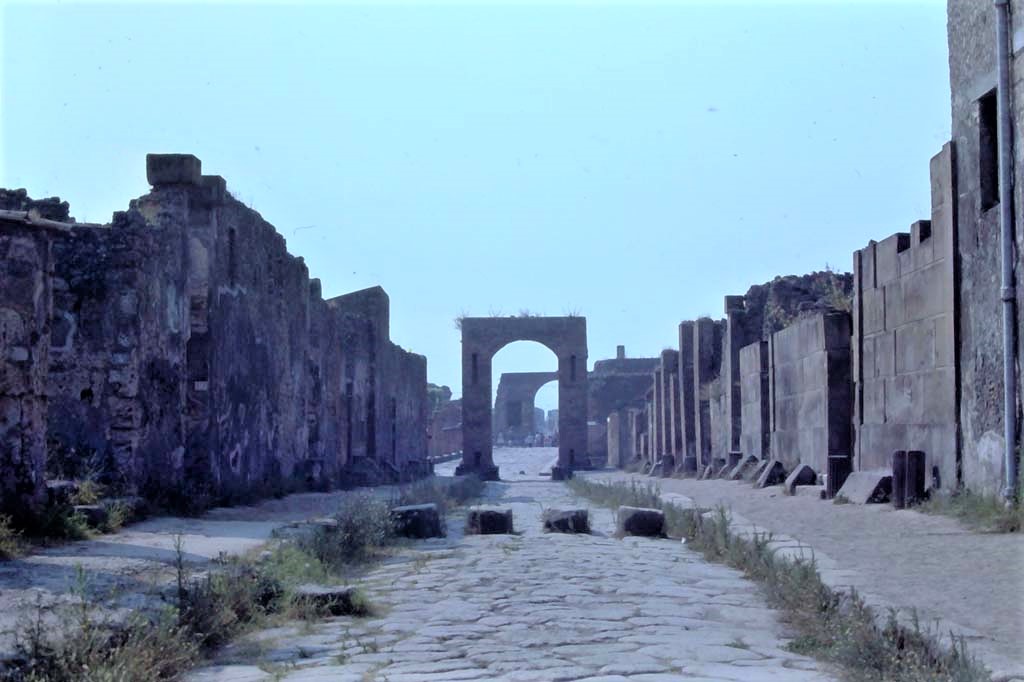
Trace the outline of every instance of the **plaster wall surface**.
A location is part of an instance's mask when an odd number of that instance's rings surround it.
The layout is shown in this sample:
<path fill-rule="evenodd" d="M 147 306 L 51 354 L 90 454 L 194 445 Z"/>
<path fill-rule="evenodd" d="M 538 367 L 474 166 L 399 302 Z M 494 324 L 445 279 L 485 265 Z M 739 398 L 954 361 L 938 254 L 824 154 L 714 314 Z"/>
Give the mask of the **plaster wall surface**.
<path fill-rule="evenodd" d="M 952 128 L 952 171 L 955 182 L 955 239 L 958 257 L 957 368 L 960 389 L 959 416 L 963 484 L 974 491 L 991 494 L 999 493 L 1004 485 L 1003 362 L 999 201 L 990 194 L 999 177 L 993 154 L 995 140 L 991 136 L 993 119 L 986 115 L 986 104 L 994 108 L 995 99 L 990 97 L 997 85 L 995 49 L 995 9 L 989 0 L 949 0 L 948 5 L 948 33 Z M 1015 321 L 1015 369 L 1021 386 L 1021 359 L 1024 348 L 1024 316 L 1020 315 L 1024 289 L 1021 255 L 1024 251 L 1024 182 L 1024 108 L 1021 104 L 1024 82 L 1024 0 L 1011 0 L 1011 114 L 1013 138 L 1015 252 L 1014 263 L 1017 306 Z M 1015 409 L 1021 424 L 1020 391 Z M 943 485 L 954 480 L 943 470 Z M 1019 426 L 1016 435 L 1019 453 L 1021 435 Z M 933 175 L 933 203 L 937 192 Z"/>

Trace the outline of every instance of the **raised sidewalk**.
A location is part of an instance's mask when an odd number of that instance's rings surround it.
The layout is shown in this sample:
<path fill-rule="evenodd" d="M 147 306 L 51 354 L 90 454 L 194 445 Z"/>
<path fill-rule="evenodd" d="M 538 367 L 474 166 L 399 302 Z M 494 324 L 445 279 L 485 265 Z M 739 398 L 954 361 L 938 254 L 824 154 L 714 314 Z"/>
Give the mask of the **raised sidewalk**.
<path fill-rule="evenodd" d="M 655 478 L 621 472 L 596 472 L 586 477 L 599 480 L 636 480 L 657 485 L 663 493 L 686 496 L 699 508 L 727 507 L 738 530 L 749 530 L 752 524 L 781 540 L 794 539 L 793 548 L 805 556 L 813 555 L 825 584 L 841 589 L 853 588 L 880 614 L 894 607 L 907 616 L 916 609 L 922 625 L 947 638 L 950 632 L 965 638 L 968 649 L 990 668 L 996 681 L 1024 680 L 1024 534 L 979 533 L 966 528 L 954 519 L 907 510 L 896 510 L 890 505 L 838 505 L 818 499 L 816 487 L 796 496 L 783 495 L 781 487 L 755 489 L 748 483 L 732 481 Z"/>

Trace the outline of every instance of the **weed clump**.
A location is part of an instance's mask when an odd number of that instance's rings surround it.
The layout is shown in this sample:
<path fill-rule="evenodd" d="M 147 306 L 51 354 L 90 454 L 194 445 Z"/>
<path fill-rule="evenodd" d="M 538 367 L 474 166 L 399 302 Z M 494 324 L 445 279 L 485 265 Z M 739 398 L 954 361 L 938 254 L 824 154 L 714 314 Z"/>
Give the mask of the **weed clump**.
<path fill-rule="evenodd" d="M 965 489 L 946 496 L 934 495 L 920 506 L 920 510 L 927 513 L 947 515 L 955 518 L 971 528 L 985 532 L 1006 533 L 1024 532 L 1024 494 L 1018 493 L 1015 500 L 1008 504 L 1000 498 L 992 495 L 984 495 Z"/>

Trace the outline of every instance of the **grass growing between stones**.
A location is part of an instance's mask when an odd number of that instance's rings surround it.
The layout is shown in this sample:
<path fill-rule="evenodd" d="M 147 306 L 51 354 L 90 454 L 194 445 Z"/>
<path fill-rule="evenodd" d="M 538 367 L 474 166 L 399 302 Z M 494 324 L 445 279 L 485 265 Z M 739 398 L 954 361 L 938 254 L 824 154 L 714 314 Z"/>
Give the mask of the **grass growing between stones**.
<path fill-rule="evenodd" d="M 985 532 L 1006 533 L 1024 532 L 1024 493 L 1018 492 L 1015 502 L 1008 504 L 999 497 L 975 493 L 968 490 L 963 490 L 950 495 L 933 495 L 932 498 L 920 505 L 918 509 L 926 513 L 939 514 L 953 517 L 973 529 Z"/>
<path fill-rule="evenodd" d="M 181 537 L 176 539 L 176 600 L 158 613 L 137 613 L 118 623 L 110 622 L 99 612 L 82 571 L 73 595 L 75 606 L 62 608 L 57 629 L 40 604 L 33 618 L 19 627 L 17 660 L 0 673 L 1 682 L 124 682 L 173 680 L 222 645 L 244 633 L 296 620 L 310 621 L 338 613 L 335 604 L 314 604 L 299 594 L 302 585 L 339 585 L 387 554 L 388 548 L 398 542 L 390 520 L 391 503 L 381 495 L 357 494 L 347 495 L 329 523 L 314 524 L 295 536 L 278 540 L 246 557 L 223 559 L 220 564 L 195 575 L 187 565 Z M 479 496 L 484 487 L 478 478 L 431 479 L 400 489 L 393 500 L 406 504 L 434 502 L 446 510 Z M 373 614 L 374 608 L 364 593 L 354 588 L 346 595 L 346 614 L 359 617 Z M 17 534 L 0 519 L 0 551 L 16 552 Z"/>
<path fill-rule="evenodd" d="M 10 518 L 6 516 L 0 516 L 0 560 L 8 560 L 20 555 L 23 550 L 23 541 L 20 532 L 12 526 Z"/>
<path fill-rule="evenodd" d="M 480 497 L 484 491 L 485 483 L 478 477 L 473 475 L 450 478 L 430 477 L 414 483 L 399 490 L 392 499 L 392 506 L 399 506 L 432 503 L 436 504 L 441 511 L 448 510 L 461 506 Z"/>
<path fill-rule="evenodd" d="M 311 532 L 300 536 L 297 541 L 300 549 L 330 570 L 343 572 L 378 560 L 387 555 L 389 548 L 403 541 L 396 533 L 391 514 L 391 507 L 431 503 L 435 504 L 443 518 L 445 512 L 479 497 L 484 489 L 484 483 L 476 476 L 452 478 L 428 478 L 397 490 L 389 499 L 367 492 L 353 494 L 345 498 L 337 512 L 331 517 L 330 522 L 317 525 Z"/>
<path fill-rule="evenodd" d="M 730 531 L 727 510 L 720 508 L 712 514 L 664 503 L 655 484 L 637 482 L 604 484 L 574 478 L 569 484 L 573 492 L 600 505 L 613 508 L 626 505 L 661 509 L 665 514 L 667 534 L 686 539 L 688 546 L 702 553 L 706 559 L 727 564 L 742 571 L 761 585 L 770 604 L 782 610 L 798 636 L 789 646 L 791 650 L 838 666 L 848 681 L 863 682 L 883 680 L 887 682 L 979 682 L 991 680 L 986 671 L 966 650 L 962 639 L 953 638 L 952 646 L 946 648 L 935 634 L 924 631 L 915 617 L 909 626 L 900 624 L 894 611 L 882 623 L 858 595 L 836 592 L 823 583 L 813 561 L 789 560 L 776 557 L 769 546 L 770 536 L 740 537 Z"/>

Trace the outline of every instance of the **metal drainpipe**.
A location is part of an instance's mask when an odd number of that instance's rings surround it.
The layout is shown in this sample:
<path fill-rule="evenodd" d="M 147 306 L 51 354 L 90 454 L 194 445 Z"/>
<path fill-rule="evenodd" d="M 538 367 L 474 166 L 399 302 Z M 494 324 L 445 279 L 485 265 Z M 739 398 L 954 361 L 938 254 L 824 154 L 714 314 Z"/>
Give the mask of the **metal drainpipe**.
<path fill-rule="evenodd" d="M 1012 194 L 1013 186 L 1012 128 L 1010 94 L 1009 0 L 994 0 L 996 15 L 996 52 L 998 79 L 997 102 L 999 158 L 999 183 L 1002 287 L 1004 378 L 1004 428 L 1006 484 L 1003 495 L 1008 501 L 1014 499 L 1017 491 L 1016 424 L 1016 386 L 1014 332 L 1015 302 L 1014 269 L 1014 240 Z"/>

